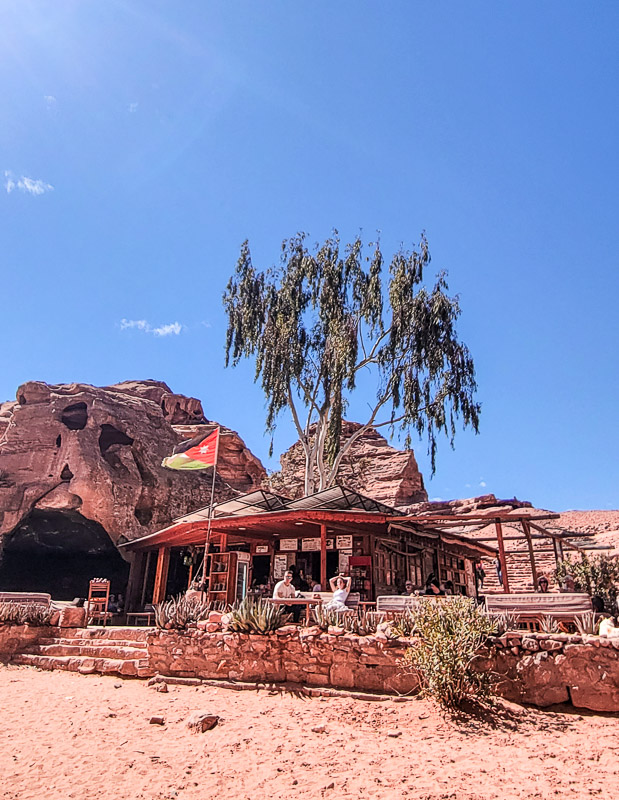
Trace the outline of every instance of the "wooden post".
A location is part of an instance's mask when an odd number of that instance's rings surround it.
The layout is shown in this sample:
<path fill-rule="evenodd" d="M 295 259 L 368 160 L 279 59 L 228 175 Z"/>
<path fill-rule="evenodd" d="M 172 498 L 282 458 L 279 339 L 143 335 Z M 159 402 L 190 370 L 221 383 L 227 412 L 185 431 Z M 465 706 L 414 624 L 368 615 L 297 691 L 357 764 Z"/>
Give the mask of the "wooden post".
<path fill-rule="evenodd" d="M 139 610 L 143 610 L 146 600 L 146 595 L 148 580 L 150 572 L 153 551 L 149 550 L 146 555 L 146 563 L 144 572 L 141 597 Z"/>
<path fill-rule="evenodd" d="M 170 548 L 163 547 L 159 549 L 153 594 L 153 605 L 162 602 L 165 598 L 170 556 Z"/>
<path fill-rule="evenodd" d="M 136 605 L 144 578 L 143 573 L 145 554 L 144 552 L 136 552 L 131 555 L 130 572 L 125 594 L 125 611 L 131 611 L 135 610 Z"/>
<path fill-rule="evenodd" d="M 531 533 L 529 522 L 523 518 L 521 522 L 527 542 L 529 555 L 531 566 L 531 570 L 533 582 L 533 590 L 537 592 L 538 579 Z"/>
<path fill-rule="evenodd" d="M 505 593 L 509 593 L 509 584 L 506 561 L 504 544 L 501 521 L 497 518 L 495 521 L 495 525 L 497 537 L 499 553 L 499 559 L 500 559 L 503 582 L 503 588 Z"/>
<path fill-rule="evenodd" d="M 320 584 L 323 591 L 327 591 L 328 582 L 327 581 L 327 526 L 323 523 L 320 527 Z"/>
<path fill-rule="evenodd" d="M 222 533 L 220 537 L 220 552 L 223 553 L 227 551 L 228 534 L 226 533 Z"/>

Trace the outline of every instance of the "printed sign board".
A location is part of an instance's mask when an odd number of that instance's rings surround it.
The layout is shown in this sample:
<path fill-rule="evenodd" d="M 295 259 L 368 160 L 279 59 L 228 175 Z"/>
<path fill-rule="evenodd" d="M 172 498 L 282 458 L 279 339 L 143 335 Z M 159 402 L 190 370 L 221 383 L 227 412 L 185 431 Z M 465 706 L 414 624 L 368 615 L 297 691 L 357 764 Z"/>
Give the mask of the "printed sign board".
<path fill-rule="evenodd" d="M 339 550 L 345 550 L 353 548 L 353 539 L 352 535 L 342 535 L 336 537 L 336 548 Z"/>
<path fill-rule="evenodd" d="M 302 539 L 302 551 L 320 551 L 320 537 L 316 538 Z M 328 550 L 334 549 L 334 538 L 330 538 L 326 540 L 326 546 Z"/>
<path fill-rule="evenodd" d="M 298 550 L 298 539 L 280 539 L 280 552 L 287 551 L 294 551 Z"/>
<path fill-rule="evenodd" d="M 352 550 L 339 550 L 338 555 L 338 569 L 339 573 L 344 574 L 348 573 L 350 564 L 349 563 L 350 557 L 352 554 Z"/>
<path fill-rule="evenodd" d="M 274 580 L 279 580 L 283 579 L 288 566 L 287 561 L 287 557 L 285 554 L 283 555 L 276 554 L 274 557 L 273 572 Z"/>
<path fill-rule="evenodd" d="M 269 552 L 269 546 L 267 545 L 256 545 L 255 550 L 255 554 L 268 554 Z"/>

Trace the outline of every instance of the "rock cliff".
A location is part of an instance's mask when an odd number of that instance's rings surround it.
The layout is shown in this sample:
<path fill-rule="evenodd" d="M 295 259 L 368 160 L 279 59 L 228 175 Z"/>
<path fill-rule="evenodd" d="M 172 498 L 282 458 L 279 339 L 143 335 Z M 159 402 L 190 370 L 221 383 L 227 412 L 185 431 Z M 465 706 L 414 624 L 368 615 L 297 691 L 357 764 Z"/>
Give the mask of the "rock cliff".
<path fill-rule="evenodd" d="M 427 493 L 413 451 L 401 451 L 390 446 L 385 438 L 373 429 L 369 429 L 359 437 L 343 460 L 338 482 L 374 499 L 391 506 L 404 506 L 428 500 Z M 280 459 L 281 471 L 271 476 L 268 482 L 272 488 L 294 498 L 302 496 L 304 485 L 304 456 L 301 444 L 297 441 Z M 344 421 L 342 432 L 342 442 L 346 441 L 362 425 L 354 422 Z"/>
<path fill-rule="evenodd" d="M 33 512 L 53 517 L 57 512 L 101 525 L 115 544 L 121 536 L 131 539 L 161 528 L 174 518 L 210 502 L 212 472 L 176 472 L 160 467 L 161 461 L 181 441 L 212 429 L 215 424 L 206 420 L 199 400 L 173 393 L 165 383 L 150 380 L 127 382 L 100 388 L 84 384 L 50 385 L 40 382 L 29 382 L 18 388 L 16 401 L 0 405 L 0 534 L 10 533 Z M 247 448 L 237 433 L 222 427 L 216 498 L 225 499 L 238 491 L 247 492 L 260 485 L 266 474 L 262 464 Z"/>

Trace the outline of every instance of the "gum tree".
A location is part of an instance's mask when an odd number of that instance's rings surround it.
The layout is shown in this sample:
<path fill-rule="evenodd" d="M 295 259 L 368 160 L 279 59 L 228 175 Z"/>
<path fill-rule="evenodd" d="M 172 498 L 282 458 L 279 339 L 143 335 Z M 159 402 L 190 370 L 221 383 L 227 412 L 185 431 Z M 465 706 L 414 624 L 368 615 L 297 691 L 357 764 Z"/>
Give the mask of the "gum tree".
<path fill-rule="evenodd" d="M 387 282 L 383 281 L 384 256 L 379 241 L 368 243 L 366 256 L 360 236 L 342 249 L 337 230 L 325 242 L 308 248 L 306 234 L 301 233 L 282 243 L 280 265 L 262 272 L 254 268 L 247 240 L 242 246 L 240 256 L 223 298 L 228 320 L 226 343 L 226 365 L 236 366 L 243 358 L 255 358 L 255 379 L 260 381 L 267 401 L 266 428 L 273 434 L 280 412 L 289 409 L 305 454 L 305 495 L 334 484 L 343 456 L 366 429 L 386 427 L 403 432 L 409 448 L 413 431 L 426 439 L 434 473 L 438 433 L 444 433 L 453 447 L 457 419 L 477 432 L 480 408 L 475 399 L 476 386 L 474 364 L 467 347 L 457 339 L 456 323 L 460 313 L 458 298 L 449 296 L 445 273 L 439 273 L 431 289 L 424 284 L 424 273 L 431 260 L 425 235 L 413 250 L 399 249 L 389 262 Z M 368 370 L 376 386 L 364 424 L 346 440 L 341 442 L 341 422 L 361 371 Z"/>

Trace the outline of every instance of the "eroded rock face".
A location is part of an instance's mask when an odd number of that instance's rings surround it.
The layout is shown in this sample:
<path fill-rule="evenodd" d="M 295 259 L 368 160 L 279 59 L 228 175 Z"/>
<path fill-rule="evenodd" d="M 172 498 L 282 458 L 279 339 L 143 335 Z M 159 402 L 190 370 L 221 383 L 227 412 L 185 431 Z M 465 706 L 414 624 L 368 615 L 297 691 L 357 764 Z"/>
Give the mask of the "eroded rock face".
<path fill-rule="evenodd" d="M 400 451 L 390 446 L 385 438 L 373 429 L 369 429 L 360 436 L 344 459 L 338 478 L 338 482 L 376 500 L 391 506 L 406 506 L 428 500 L 427 493 L 413 451 Z M 304 487 L 304 456 L 301 444 L 297 442 L 280 459 L 282 470 L 269 478 L 272 488 L 294 498 L 302 496 Z M 346 440 L 362 426 L 358 423 L 345 421 L 342 427 L 342 442 Z"/>
<path fill-rule="evenodd" d="M 206 420 L 199 400 L 174 394 L 165 383 L 153 381 L 133 381 L 101 388 L 84 384 L 50 385 L 40 382 L 30 382 L 18 387 L 17 402 L 0 405 L 0 535 L 9 533 L 33 512 L 50 510 L 75 513 L 102 526 L 116 544 L 121 535 L 129 539 L 144 535 L 167 525 L 172 519 L 209 503 L 212 471 L 179 473 L 160 467 L 161 461 L 182 440 L 210 430 L 215 426 Z M 245 446 L 238 433 L 222 427 L 219 460 L 220 476 L 215 497 L 222 499 L 232 496 L 234 489 L 245 492 L 259 486 L 266 474 L 262 464 Z"/>

